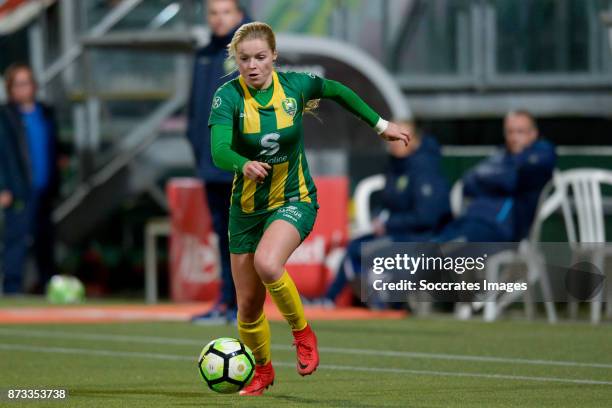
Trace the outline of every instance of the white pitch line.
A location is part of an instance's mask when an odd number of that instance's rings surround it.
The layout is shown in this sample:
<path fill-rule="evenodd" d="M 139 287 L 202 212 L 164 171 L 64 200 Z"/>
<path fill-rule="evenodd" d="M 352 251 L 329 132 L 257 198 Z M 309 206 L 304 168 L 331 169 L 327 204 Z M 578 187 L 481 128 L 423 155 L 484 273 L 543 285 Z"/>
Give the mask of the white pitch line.
<path fill-rule="evenodd" d="M 607 385 L 612 386 L 612 381 L 606 381 L 586 379 L 575 379 L 552 377 L 527 376 L 496 374 L 461 372 L 434 371 L 432 370 L 416 370 L 396 368 L 377 368 L 357 366 L 333 365 L 322 364 L 319 369 L 346 371 L 372 372 L 402 374 L 423 375 L 449 377 L 463 377 L 525 381 L 566 383 L 586 385 Z M 115 357 L 120 358 L 127 357 L 134 358 L 155 359 L 171 361 L 191 361 L 196 362 L 196 358 L 181 355 L 152 353 L 117 351 L 112 350 L 90 349 L 58 347 L 45 347 L 0 343 L 0 350 L 19 351 L 41 353 L 50 353 L 84 355 L 92 356 Z M 282 362 L 275 362 L 275 366 L 294 367 L 296 363 Z"/>
<path fill-rule="evenodd" d="M 324 347 L 319 347 L 320 351 L 324 353 L 394 357 L 405 358 L 433 359 L 455 361 L 467 361 L 493 363 L 521 364 L 532 365 L 576 367 L 612 369 L 612 364 L 569 361 L 548 360 L 487 356 L 434 353 L 350 348 Z M 85 333 L 32 330 L 8 329 L 0 328 L 0 335 L 15 336 L 24 336 L 42 338 L 55 338 L 81 340 L 127 342 L 147 344 L 159 344 L 199 346 L 206 342 L 193 339 L 158 337 L 130 335 L 91 334 Z M 292 346 L 280 345 L 273 345 L 272 348 L 276 350 L 293 350 Z"/>
<path fill-rule="evenodd" d="M 195 357 L 180 356 L 178 355 L 157 353 L 137 352 L 120 351 L 112 350 L 88 349 L 60 347 L 45 347 L 24 345 L 16 344 L 0 343 L 0 350 L 26 351 L 65 354 L 80 354 L 92 356 L 119 357 L 128 357 L 152 359 L 167 360 L 174 361 L 181 360 L 197 362 Z"/>

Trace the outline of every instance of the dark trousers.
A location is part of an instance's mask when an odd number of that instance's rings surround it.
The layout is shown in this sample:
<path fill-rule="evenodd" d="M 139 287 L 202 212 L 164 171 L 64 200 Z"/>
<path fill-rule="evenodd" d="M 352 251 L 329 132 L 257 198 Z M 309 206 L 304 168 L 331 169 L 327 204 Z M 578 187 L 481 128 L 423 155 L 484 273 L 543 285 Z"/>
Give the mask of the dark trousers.
<path fill-rule="evenodd" d="M 49 279 L 55 272 L 54 247 L 54 233 L 51 218 L 51 200 L 42 194 L 33 194 L 28 200 L 16 200 L 11 207 L 4 210 L 4 231 L 3 242 L 4 248 L 2 260 L 3 280 L 3 292 L 9 294 L 21 293 L 23 289 L 23 278 L 27 257 L 31 249 L 37 269 L 40 288 L 44 287 Z"/>
<path fill-rule="evenodd" d="M 230 183 L 206 183 L 206 189 L 207 199 L 211 214 L 213 223 L 213 227 L 219 239 L 220 258 L 221 268 L 221 297 L 219 302 L 231 308 L 236 308 L 236 299 L 235 288 L 231 272 L 228 231 L 229 223 L 229 212 L 232 184 Z"/>

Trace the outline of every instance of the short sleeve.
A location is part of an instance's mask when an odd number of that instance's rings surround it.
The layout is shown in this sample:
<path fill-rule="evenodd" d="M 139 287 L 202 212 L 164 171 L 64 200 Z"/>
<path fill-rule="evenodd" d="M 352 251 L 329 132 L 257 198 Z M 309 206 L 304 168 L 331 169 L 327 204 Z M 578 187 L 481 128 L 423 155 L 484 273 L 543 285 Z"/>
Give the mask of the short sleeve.
<path fill-rule="evenodd" d="M 233 125 L 233 118 L 235 103 L 235 98 L 233 97 L 231 87 L 224 85 L 219 88 L 214 94 L 211 105 L 211 111 L 208 123 L 209 128 L 210 127 L 217 124 L 222 125 Z"/>
<path fill-rule="evenodd" d="M 314 74 L 305 72 L 306 73 L 295 73 L 301 84 L 303 96 L 306 101 L 313 99 L 317 99 L 321 98 L 323 93 L 323 89 L 324 79 Z"/>

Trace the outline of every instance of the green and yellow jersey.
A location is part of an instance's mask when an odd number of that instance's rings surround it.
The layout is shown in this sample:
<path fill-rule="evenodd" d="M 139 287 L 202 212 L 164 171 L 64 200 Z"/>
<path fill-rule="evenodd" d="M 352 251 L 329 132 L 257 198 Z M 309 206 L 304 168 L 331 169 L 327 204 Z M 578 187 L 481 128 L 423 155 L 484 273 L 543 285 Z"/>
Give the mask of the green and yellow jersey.
<path fill-rule="evenodd" d="M 264 212 L 278 208 L 287 202 L 309 202 L 316 203 L 316 188 L 309 172 L 304 152 L 302 118 L 305 105 L 308 100 L 320 98 L 322 94 L 323 80 L 317 77 L 298 73 L 273 73 L 273 85 L 263 92 L 249 88 L 241 76 L 223 85 L 214 96 L 209 125 L 231 125 L 233 130 L 231 148 L 238 154 L 248 159 L 268 163 L 273 167 L 263 184 L 258 184 L 237 172 L 233 182 L 232 204 L 246 213 Z"/>
<path fill-rule="evenodd" d="M 312 99 L 332 98 L 374 127 L 380 117 L 352 91 L 337 82 L 326 80 L 312 74 L 291 72 L 273 72 L 272 86 L 264 90 L 250 89 L 241 76 L 222 85 L 214 95 L 209 123 L 212 128 L 212 153 L 215 164 L 223 169 L 235 171 L 232 196 L 232 210 L 247 214 L 265 213 L 292 202 L 304 202 L 316 204 L 316 188 L 309 172 L 304 150 L 302 119 L 307 102 Z M 268 163 L 273 167 L 262 184 L 258 184 L 242 175 L 242 166 L 250 160 Z"/>

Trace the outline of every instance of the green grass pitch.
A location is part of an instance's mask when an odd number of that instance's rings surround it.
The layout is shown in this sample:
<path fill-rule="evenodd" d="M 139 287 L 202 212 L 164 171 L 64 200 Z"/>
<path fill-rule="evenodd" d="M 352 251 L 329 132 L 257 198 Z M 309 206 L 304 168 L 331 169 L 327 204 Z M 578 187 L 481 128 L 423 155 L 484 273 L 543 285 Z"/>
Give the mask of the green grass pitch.
<path fill-rule="evenodd" d="M 211 339 L 224 336 L 237 337 L 236 328 L 229 326 L 196 326 L 185 323 L 75 324 L 65 325 L 0 325 L 0 388 L 40 389 L 45 388 L 66 388 L 69 393 L 68 401 L 48 402 L 10 402 L 0 399 L 0 406 L 15 407 L 209 407 L 384 407 L 612 407 L 612 325 L 592 326 L 584 323 L 549 325 L 542 323 L 507 321 L 490 324 L 479 322 L 457 322 L 449 319 L 433 318 L 428 320 L 313 322 L 321 347 L 321 365 L 313 376 L 302 378 L 296 372 L 290 333 L 286 324 L 272 323 L 272 349 L 276 370 L 276 384 L 262 397 L 240 397 L 236 395 L 218 395 L 210 391 L 199 376 L 196 361 L 202 347 Z"/>

